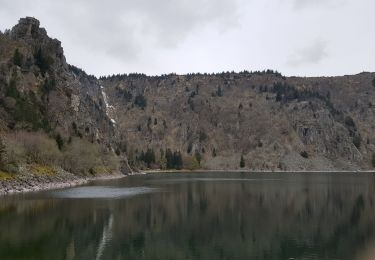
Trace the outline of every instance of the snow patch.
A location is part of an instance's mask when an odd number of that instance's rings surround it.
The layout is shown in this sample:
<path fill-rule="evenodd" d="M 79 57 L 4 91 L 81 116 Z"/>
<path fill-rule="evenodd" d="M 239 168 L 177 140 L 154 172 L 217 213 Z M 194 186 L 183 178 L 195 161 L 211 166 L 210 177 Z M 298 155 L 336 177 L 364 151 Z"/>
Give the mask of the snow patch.
<path fill-rule="evenodd" d="M 116 121 L 110 116 L 110 112 L 111 110 L 115 110 L 114 106 L 110 105 L 109 105 L 107 96 L 104 90 L 104 88 L 105 87 L 101 86 L 100 85 L 101 91 L 105 105 L 106 111 L 106 113 L 110 120 L 112 124 L 116 124 Z"/>

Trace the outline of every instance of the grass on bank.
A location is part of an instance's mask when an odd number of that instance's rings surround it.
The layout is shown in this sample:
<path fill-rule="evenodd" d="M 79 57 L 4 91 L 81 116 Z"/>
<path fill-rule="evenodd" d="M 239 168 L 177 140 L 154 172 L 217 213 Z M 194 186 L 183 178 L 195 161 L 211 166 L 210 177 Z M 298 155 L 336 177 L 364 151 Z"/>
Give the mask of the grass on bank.
<path fill-rule="evenodd" d="M 9 173 L 4 171 L 0 171 L 0 181 L 5 180 L 9 180 L 14 178 L 13 175 Z"/>

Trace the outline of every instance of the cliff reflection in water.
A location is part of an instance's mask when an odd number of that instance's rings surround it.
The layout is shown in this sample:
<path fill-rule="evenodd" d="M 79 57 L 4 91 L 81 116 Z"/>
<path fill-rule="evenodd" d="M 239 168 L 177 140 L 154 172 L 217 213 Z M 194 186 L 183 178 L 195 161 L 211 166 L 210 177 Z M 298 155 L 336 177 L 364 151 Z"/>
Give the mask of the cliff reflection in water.
<path fill-rule="evenodd" d="M 109 183 L 119 188 L 146 186 L 159 189 L 155 192 L 143 194 L 134 197 L 106 199 L 73 199 L 53 198 L 50 192 L 31 195 L 3 198 L 0 203 L 0 259 L 185 259 L 375 259 L 371 249 L 375 242 L 374 176 L 369 175 L 339 174 L 231 174 L 177 175 L 157 175 L 128 178 L 119 184 Z"/>

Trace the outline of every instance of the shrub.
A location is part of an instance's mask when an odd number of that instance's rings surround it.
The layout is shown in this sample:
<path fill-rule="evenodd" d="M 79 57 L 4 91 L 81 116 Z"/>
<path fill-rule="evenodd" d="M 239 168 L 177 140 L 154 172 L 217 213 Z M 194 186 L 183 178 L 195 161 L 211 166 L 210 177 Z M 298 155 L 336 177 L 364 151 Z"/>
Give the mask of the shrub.
<path fill-rule="evenodd" d="M 203 141 L 207 140 L 208 136 L 207 135 L 204 131 L 200 131 L 199 134 L 199 142 L 205 142 Z"/>
<path fill-rule="evenodd" d="M 75 138 L 62 151 L 58 149 L 58 134 L 55 139 L 48 137 L 45 133 L 20 131 L 5 135 L 5 146 L 7 157 L 5 163 L 5 170 L 12 171 L 8 169 L 17 169 L 18 166 L 24 164 L 35 164 L 47 166 L 58 166 L 66 170 L 76 174 L 82 174 L 90 172 L 113 172 L 119 168 L 119 163 L 118 159 L 112 151 L 101 147 L 97 144 L 93 144 L 86 140 Z"/>
<path fill-rule="evenodd" d="M 101 166 L 100 161 L 97 159 L 100 158 L 100 152 L 97 146 L 81 139 L 73 139 L 72 143 L 67 148 L 64 154 L 63 164 L 63 168 L 73 173 L 78 174 L 83 174 L 88 173 L 90 169 Z"/>
<path fill-rule="evenodd" d="M 302 157 L 307 159 L 309 156 L 307 152 L 306 151 L 302 151 L 300 154 Z"/>
<path fill-rule="evenodd" d="M 355 130 L 356 126 L 354 120 L 349 116 L 346 116 L 345 119 L 345 124 L 347 127 L 354 128 Z"/>
<path fill-rule="evenodd" d="M 359 149 L 361 145 L 362 141 L 362 139 L 360 135 L 355 135 L 353 138 L 353 144 Z"/>
<path fill-rule="evenodd" d="M 4 139 L 0 137 L 0 170 L 5 170 L 5 168 L 7 160 L 7 153 L 5 144 L 3 140 Z"/>
<path fill-rule="evenodd" d="M 42 133 L 37 132 L 32 133 L 23 131 L 20 131 L 7 135 L 7 151 L 9 158 L 7 163 L 17 165 L 21 163 L 35 163 L 49 165 L 59 165 L 61 161 L 62 157 L 61 153 L 58 149 L 55 141 L 51 139 L 46 135 Z"/>

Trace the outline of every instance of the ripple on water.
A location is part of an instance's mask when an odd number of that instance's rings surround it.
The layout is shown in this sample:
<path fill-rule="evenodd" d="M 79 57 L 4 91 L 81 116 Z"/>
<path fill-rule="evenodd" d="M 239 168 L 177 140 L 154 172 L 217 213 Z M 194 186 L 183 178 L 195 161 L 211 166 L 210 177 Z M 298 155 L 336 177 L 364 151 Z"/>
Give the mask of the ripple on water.
<path fill-rule="evenodd" d="M 52 192 L 52 196 L 59 198 L 77 198 L 75 199 L 83 198 L 87 199 L 94 198 L 123 198 L 130 197 L 143 194 L 155 192 L 159 189 L 154 188 L 144 187 L 140 187 L 122 188 L 102 186 L 96 186 L 94 187 L 88 186 L 86 187 L 79 187 L 71 188 L 60 191 L 56 191 Z"/>

